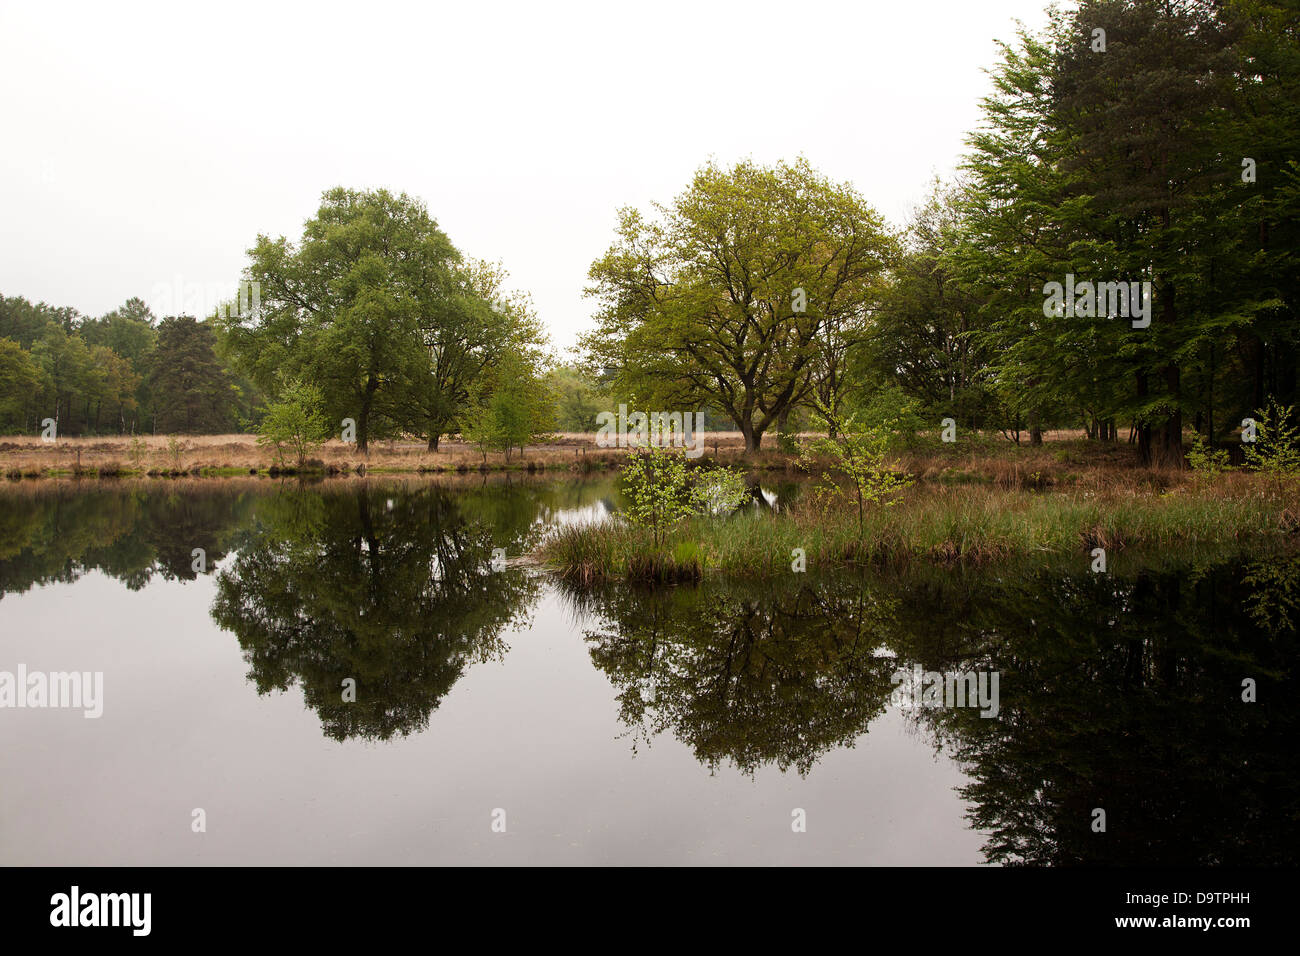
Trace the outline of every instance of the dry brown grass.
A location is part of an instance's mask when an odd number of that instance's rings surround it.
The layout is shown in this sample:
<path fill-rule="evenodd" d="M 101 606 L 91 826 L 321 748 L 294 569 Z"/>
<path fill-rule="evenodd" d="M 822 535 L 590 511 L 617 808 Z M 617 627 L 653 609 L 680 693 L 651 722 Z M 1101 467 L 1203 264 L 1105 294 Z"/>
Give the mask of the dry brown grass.
<path fill-rule="evenodd" d="M 1123 441 L 1111 444 L 1085 442 L 1077 432 L 1051 432 L 1041 446 L 1016 445 L 999 438 L 960 441 L 953 445 L 932 444 L 896 456 L 895 466 L 925 483 L 981 483 L 1009 490 L 1050 488 L 1107 489 L 1128 484 L 1147 491 L 1179 486 L 1189 480 L 1186 471 L 1162 471 L 1140 467 L 1135 447 Z M 49 444 L 34 436 L 0 436 L 0 475 L 33 477 L 82 473 L 103 475 L 205 470 L 263 471 L 277 464 L 272 450 L 259 446 L 252 434 L 177 436 L 184 445 L 178 464 L 168 450 L 168 436 L 141 436 L 143 453 L 133 451 L 134 437 L 72 437 Z M 475 445 L 445 440 L 437 452 L 430 452 L 422 441 L 375 441 L 366 456 L 337 440 L 325 444 L 317 456 L 326 469 L 355 472 L 363 466 L 368 471 L 460 473 L 502 469 L 587 472 L 615 469 L 627 453 L 625 449 L 598 447 L 594 434 L 562 433 L 509 458 L 495 451 L 484 457 Z M 761 452 L 745 457 L 743 437 L 737 432 L 705 435 L 705 458 L 757 470 L 802 475 L 796 456 L 779 450 L 774 436 L 768 436 Z"/>
<path fill-rule="evenodd" d="M 66 437 L 52 443 L 30 435 L 0 436 L 0 473 L 30 473 L 33 477 L 52 470 L 56 472 L 138 470 L 142 472 L 205 469 L 263 470 L 277 463 L 272 450 L 258 445 L 253 434 L 175 436 L 184 444 L 178 464 L 168 449 L 168 436 Z M 430 452 L 424 442 L 382 441 L 372 443 L 367 456 L 358 452 L 355 446 L 334 439 L 324 445 L 316 456 L 328 467 L 375 470 L 458 472 L 500 468 L 591 471 L 617 467 L 627 450 L 598 447 L 593 434 L 560 433 L 547 443 L 527 446 L 522 457 L 515 451 L 508 461 L 502 453 L 490 452 L 485 458 L 476 446 L 458 441 L 444 441 L 437 452 Z M 744 443 L 740 433 L 709 434 L 706 453 L 717 451 L 720 461 L 737 461 L 743 457 Z M 786 467 L 788 456 L 765 450 L 753 462 L 754 467 Z M 145 444 L 137 465 L 133 444 L 137 437 Z"/>

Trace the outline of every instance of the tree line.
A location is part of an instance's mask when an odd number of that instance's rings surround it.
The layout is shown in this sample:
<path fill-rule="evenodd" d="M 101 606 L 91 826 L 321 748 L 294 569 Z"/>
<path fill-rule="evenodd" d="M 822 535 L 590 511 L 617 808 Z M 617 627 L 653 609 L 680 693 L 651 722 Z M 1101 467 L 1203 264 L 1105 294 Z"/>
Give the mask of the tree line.
<path fill-rule="evenodd" d="M 706 164 L 673 202 L 619 212 L 613 244 L 591 264 L 587 292 L 596 302 L 594 327 L 580 339 L 581 362 L 559 367 L 528 295 L 506 291 L 503 268 L 462 254 L 417 199 L 384 191 L 329 190 L 298 240 L 257 236 L 244 277 L 260 291 L 259 308 L 156 320 L 137 298 L 98 320 L 21 299 L 0 299 L 0 426 L 29 431 L 53 417 L 61 432 L 220 431 L 255 425 L 278 402 L 282 417 L 337 434 L 350 422 L 360 450 L 380 438 L 419 437 L 433 451 L 447 434 L 507 451 L 551 429 L 591 431 L 596 413 L 625 401 L 640 409 L 707 409 L 713 424 L 739 430 L 751 452 L 773 431 L 787 437 L 811 421 L 884 418 L 937 428 L 943 418 L 1037 444 L 1050 428 L 1081 428 L 1095 441 L 1130 440 L 1147 463 L 1180 464 L 1189 425 L 1212 446 L 1269 403 L 1294 406 L 1300 355 L 1297 326 L 1300 182 L 1300 15 L 1280 0 L 1085 0 L 1073 11 L 1051 10 L 1047 29 L 1005 43 L 957 179 L 935 187 L 903 228 L 891 227 L 851 184 L 834 182 L 806 162 Z"/>
<path fill-rule="evenodd" d="M 215 433 L 260 427 L 265 420 L 311 439 L 350 434 L 362 452 L 376 439 L 418 436 L 435 452 L 442 437 L 458 433 L 486 448 L 511 449 L 553 429 L 589 430 L 607 401 L 577 367 L 556 363 L 528 295 L 506 292 L 502 267 L 463 256 L 416 198 L 380 191 L 337 189 L 327 191 L 299 241 L 258 235 L 244 278 L 258 294 L 224 304 L 210 317 L 176 316 L 158 320 L 138 297 L 99 319 L 19 298 L 0 299 L 0 429 L 27 432 L 42 430 L 52 418 L 60 435 L 158 432 Z"/>
<path fill-rule="evenodd" d="M 80 315 L 75 309 L 31 302 L 24 298 L 0 296 L 0 430 L 10 432 L 50 431 L 46 422 L 53 421 L 53 435 L 130 434 L 141 432 L 223 432 L 235 429 L 261 402 L 256 389 L 221 362 L 216 353 L 213 327 L 190 316 L 167 317 L 160 322 L 143 300 L 132 297 L 117 309 L 97 318 Z"/>
<path fill-rule="evenodd" d="M 724 411 L 754 450 L 770 430 L 786 431 L 813 410 L 841 406 L 898 417 L 900 409 L 935 428 L 943 418 L 1037 443 L 1049 427 L 1083 428 L 1093 440 L 1117 441 L 1123 428 L 1148 463 L 1181 463 L 1184 428 L 1191 426 L 1213 444 L 1270 401 L 1291 407 L 1296 399 L 1300 145 L 1300 16 L 1290 5 L 1262 0 L 1088 0 L 1072 11 L 1052 10 L 1047 30 L 1005 43 L 957 180 L 938 184 L 902 230 L 892 230 L 851 185 L 833 183 L 805 162 L 703 167 L 674 202 L 620 212 L 615 242 L 590 268 L 588 294 L 598 302 L 597 327 L 583 338 L 589 369 L 655 407 L 689 407 L 706 402 Z M 1145 328 L 1094 294 L 1114 281 L 1149 287 L 1153 312 Z M 1078 278 L 1079 308 L 1046 308 L 1051 282 L 1071 289 Z"/>

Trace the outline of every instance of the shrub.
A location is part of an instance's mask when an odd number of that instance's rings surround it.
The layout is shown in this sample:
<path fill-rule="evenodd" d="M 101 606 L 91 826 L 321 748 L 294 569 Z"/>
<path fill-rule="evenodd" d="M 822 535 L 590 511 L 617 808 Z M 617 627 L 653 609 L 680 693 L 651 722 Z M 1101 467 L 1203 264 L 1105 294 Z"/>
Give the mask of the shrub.
<path fill-rule="evenodd" d="M 890 386 L 879 389 L 855 416 L 864 431 L 873 431 L 886 437 L 886 447 L 890 450 L 914 447 L 918 441 L 918 432 L 925 428 L 926 424 L 921 414 L 921 403 L 898 386 Z M 822 424 L 826 422 L 825 414 L 819 414 Z"/>
<path fill-rule="evenodd" d="M 885 463 L 885 454 L 895 436 L 889 428 L 861 424 L 853 414 L 845 414 L 833 406 L 826 406 L 819 402 L 817 416 L 828 435 L 805 444 L 800 463 L 810 472 L 822 456 L 830 456 L 836 469 L 848 479 L 851 491 L 833 479 L 829 472 L 823 470 L 817 496 L 826 504 L 840 498 L 851 499 L 856 504 L 859 532 L 863 529 L 867 504 L 888 505 L 894 502 L 897 493 L 912 483 L 911 478 L 889 470 Z"/>
<path fill-rule="evenodd" d="M 623 487 L 628 501 L 624 514 L 633 525 L 650 529 L 656 547 L 680 521 L 694 515 L 730 513 L 743 502 L 748 493 L 743 476 L 731 469 L 719 466 L 687 469 L 684 456 L 653 446 L 646 450 L 630 454 L 622 472 Z"/>
<path fill-rule="evenodd" d="M 291 380 L 282 387 L 279 400 L 268 405 L 265 416 L 259 426 L 258 445 L 273 446 L 279 464 L 284 465 L 284 454 L 286 447 L 295 454 L 299 468 L 303 467 L 309 455 L 317 451 L 328 437 L 329 424 L 320 410 L 324 403 L 322 392 L 317 386 L 297 380 Z"/>
<path fill-rule="evenodd" d="M 1244 442 L 1243 449 L 1246 463 L 1253 469 L 1273 477 L 1293 477 L 1300 473 L 1300 429 L 1291 424 L 1294 417 L 1294 408 L 1290 406 L 1281 406 L 1273 399 L 1267 408 L 1256 412 L 1256 437 L 1254 442 Z"/>
<path fill-rule="evenodd" d="M 146 441 L 137 435 L 131 440 L 129 451 L 129 455 L 136 471 L 142 470 L 148 446 Z"/>
<path fill-rule="evenodd" d="M 1200 434 L 1195 434 L 1187 456 L 1189 465 L 1194 473 L 1206 476 L 1211 478 L 1225 471 L 1230 470 L 1228 450 L 1222 449 L 1215 449 L 1207 445 Z"/>
<path fill-rule="evenodd" d="M 188 442 L 180 439 L 174 435 L 169 435 L 167 441 L 166 452 L 167 457 L 172 461 L 173 466 L 173 470 L 179 470 L 182 456 L 189 446 Z"/>

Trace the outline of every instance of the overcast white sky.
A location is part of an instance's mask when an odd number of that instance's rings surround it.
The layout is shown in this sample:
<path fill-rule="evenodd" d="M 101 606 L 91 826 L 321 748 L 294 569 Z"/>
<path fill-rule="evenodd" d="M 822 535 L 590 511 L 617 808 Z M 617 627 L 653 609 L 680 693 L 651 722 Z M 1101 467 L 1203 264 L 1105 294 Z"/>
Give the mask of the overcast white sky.
<path fill-rule="evenodd" d="M 156 303 L 204 290 L 230 297 L 258 232 L 297 238 L 327 187 L 386 188 L 419 196 L 462 252 L 505 264 L 512 287 L 530 291 L 557 345 L 567 347 L 588 324 L 592 304 L 581 296 L 588 265 L 609 246 L 618 206 L 671 200 L 710 156 L 726 164 L 747 156 L 765 164 L 802 155 L 834 180 L 850 180 L 891 222 L 902 222 L 936 173 L 947 176 L 957 161 L 996 56 L 995 39 L 1013 39 L 1016 18 L 1038 29 L 1047 0 L 845 0 L 841 2 L 459 3 L 238 4 L 0 2 L 0 292 L 102 315 L 134 294 Z"/>

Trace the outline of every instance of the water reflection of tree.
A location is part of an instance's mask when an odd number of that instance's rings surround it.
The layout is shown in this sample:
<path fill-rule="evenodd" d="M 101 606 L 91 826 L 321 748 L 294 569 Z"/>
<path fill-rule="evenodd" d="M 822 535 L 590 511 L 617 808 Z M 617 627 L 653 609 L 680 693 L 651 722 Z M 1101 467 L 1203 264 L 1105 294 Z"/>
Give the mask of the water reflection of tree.
<path fill-rule="evenodd" d="M 308 494 L 289 493 L 261 506 L 251 539 L 220 578 L 212 617 L 238 637 L 260 694 L 299 683 L 309 706 L 318 712 L 328 737 L 383 739 L 425 728 L 430 715 L 470 663 L 499 657 L 505 651 L 500 632 L 527 616 L 536 593 L 536 583 L 518 569 L 491 570 L 495 547 L 518 550 L 532 525 L 525 506 L 497 512 L 497 526 L 468 520 L 451 493 L 427 484 L 399 491 L 367 486 Z M 343 680 L 356 681 L 356 702 L 343 700 Z"/>
<path fill-rule="evenodd" d="M 970 576 L 936 575 L 911 587 L 893 644 L 902 656 L 920 660 L 927 669 L 990 668 L 1002 672 L 1000 719 L 981 719 L 974 710 L 925 710 L 917 715 L 967 769 L 972 782 L 959 791 L 972 805 L 971 824 L 991 834 L 984 850 L 989 860 L 1007 864 L 1262 864 L 1294 862 L 1300 829 L 1300 763 L 1294 743 L 1297 722 L 1294 631 L 1269 633 L 1250 618 L 1251 598 L 1258 592 L 1232 563 L 1192 570 L 1146 571 L 1130 577 L 1052 572 Z M 1260 681 L 1260 702 L 1242 703 L 1241 681 L 1248 676 Z M 1093 808 L 1106 809 L 1107 833 L 1091 831 Z"/>
<path fill-rule="evenodd" d="M 747 774 L 768 763 L 806 775 L 822 755 L 838 746 L 850 746 L 888 702 L 894 661 L 872 655 L 887 629 L 891 608 L 860 585 L 841 583 L 774 594 L 770 586 L 705 585 L 698 588 L 569 590 L 570 599 L 582 610 L 598 614 L 604 626 L 586 632 L 593 661 L 619 688 L 620 719 L 643 741 L 668 730 L 690 747 L 699 760 L 713 769 L 728 761 Z"/>
<path fill-rule="evenodd" d="M 36 585 L 74 582 L 90 570 L 100 570 L 138 591 L 153 579 L 195 580 L 193 549 L 202 548 L 209 569 L 227 553 L 239 525 L 248 518 L 253 496 L 243 484 L 148 488 L 137 481 L 90 486 L 58 485 L 8 491 L 0 499 L 0 593 L 21 593 Z"/>
<path fill-rule="evenodd" d="M 1293 864 L 1300 835 L 1300 762 L 1294 742 L 1300 714 L 1295 673 L 1296 633 L 1257 609 L 1287 604 L 1294 582 L 1288 565 L 1253 566 L 1245 575 L 1236 561 L 1104 575 L 1036 565 L 970 572 L 929 568 L 872 577 L 642 591 L 616 588 L 570 592 L 574 604 L 601 622 L 586 634 L 593 660 L 617 687 L 620 717 L 638 740 L 672 732 L 710 769 L 728 761 L 748 773 L 767 763 L 808 773 L 826 751 L 853 743 L 889 699 L 895 669 L 917 662 L 927 671 L 1000 671 L 1000 715 L 982 719 L 977 708 L 918 709 L 910 716 L 967 770 L 970 782 L 959 789 L 974 827 L 988 832 L 986 858 L 1004 864 Z M 1240 682 L 1249 676 L 1260 684 L 1259 703 L 1242 703 Z M 1107 810 L 1107 833 L 1092 833 L 1092 810 Z M 882 645 L 898 658 L 873 656 Z"/>

